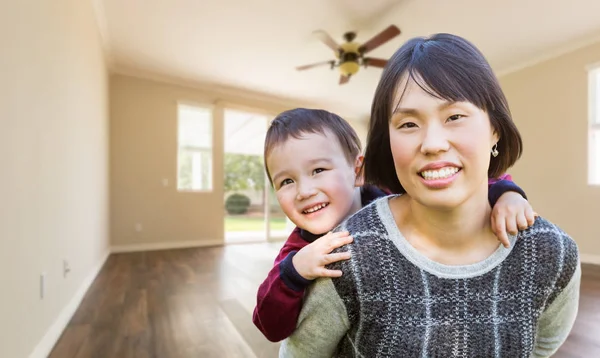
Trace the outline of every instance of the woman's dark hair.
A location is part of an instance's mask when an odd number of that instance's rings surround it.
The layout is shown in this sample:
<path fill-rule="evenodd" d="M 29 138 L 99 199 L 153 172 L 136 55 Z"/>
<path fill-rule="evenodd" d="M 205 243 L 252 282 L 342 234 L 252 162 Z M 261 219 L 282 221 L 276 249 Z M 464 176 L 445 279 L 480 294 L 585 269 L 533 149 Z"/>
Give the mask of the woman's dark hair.
<path fill-rule="evenodd" d="M 488 177 L 494 178 L 499 176 L 515 163 L 522 153 L 522 140 L 518 130 L 513 122 L 507 101 L 498 81 L 485 57 L 474 45 L 461 37 L 449 34 L 437 34 L 427 38 L 420 37 L 409 40 L 390 58 L 384 70 L 373 100 L 363 168 L 366 182 L 389 190 L 394 193 L 404 193 L 405 191 L 398 179 L 393 162 L 390 145 L 389 124 L 395 105 L 395 100 L 400 81 L 405 75 L 432 96 L 453 102 L 468 101 L 487 113 L 492 126 L 499 137 L 497 148 L 500 154 L 496 157 L 492 157 L 488 171 Z"/>

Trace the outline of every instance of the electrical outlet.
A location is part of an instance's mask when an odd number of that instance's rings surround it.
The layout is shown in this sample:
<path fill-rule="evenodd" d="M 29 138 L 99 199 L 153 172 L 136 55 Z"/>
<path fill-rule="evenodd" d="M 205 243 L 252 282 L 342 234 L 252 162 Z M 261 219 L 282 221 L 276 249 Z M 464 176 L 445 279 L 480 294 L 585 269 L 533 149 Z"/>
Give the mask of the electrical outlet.
<path fill-rule="evenodd" d="M 136 225 L 135 223 L 135 231 L 140 232 L 143 230 L 143 227 L 141 223 L 137 223 Z"/>
<path fill-rule="evenodd" d="M 63 260 L 63 276 L 66 277 L 71 270 L 69 262 L 67 260 Z"/>
<path fill-rule="evenodd" d="M 168 178 L 163 178 L 162 180 L 162 184 L 164 187 L 168 187 L 169 183 L 169 182 Z"/>
<path fill-rule="evenodd" d="M 39 285 L 40 293 L 40 299 L 44 299 L 46 294 L 46 278 L 47 274 L 46 272 L 42 272 L 40 276 L 40 283 L 39 281 L 40 287 Z"/>

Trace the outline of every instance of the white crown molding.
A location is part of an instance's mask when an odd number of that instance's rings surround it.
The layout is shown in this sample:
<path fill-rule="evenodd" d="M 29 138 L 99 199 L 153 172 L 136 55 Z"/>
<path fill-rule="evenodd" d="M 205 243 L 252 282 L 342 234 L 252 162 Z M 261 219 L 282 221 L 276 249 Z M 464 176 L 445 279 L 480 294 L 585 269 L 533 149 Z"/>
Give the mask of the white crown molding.
<path fill-rule="evenodd" d="M 578 41 L 574 41 L 565 46 L 546 52 L 537 57 L 530 59 L 519 64 L 502 69 L 497 72 L 497 77 L 501 77 L 542 63 L 559 57 L 566 54 L 576 51 L 595 44 L 600 43 L 600 35 L 593 35 L 595 36 L 587 37 Z"/>
<path fill-rule="evenodd" d="M 105 11 L 103 1 L 105 0 L 91 0 L 93 10 L 99 35 L 101 39 L 101 42 L 104 54 L 109 70 L 114 66 L 114 60 L 111 49 L 110 35 L 109 33 Z"/>
<path fill-rule="evenodd" d="M 236 99 L 255 102 L 260 102 L 280 112 L 288 109 L 300 107 L 313 108 L 324 108 L 337 114 L 343 118 L 351 122 L 368 122 L 368 118 L 363 118 L 347 112 L 346 106 L 339 103 L 334 104 L 321 102 L 314 102 L 273 95 L 216 83 L 202 82 L 148 71 L 134 68 L 126 68 L 122 66 L 115 66 L 111 72 L 114 75 L 118 75 L 165 84 L 196 90 L 204 93 L 219 97 L 215 103 L 230 103 Z"/>

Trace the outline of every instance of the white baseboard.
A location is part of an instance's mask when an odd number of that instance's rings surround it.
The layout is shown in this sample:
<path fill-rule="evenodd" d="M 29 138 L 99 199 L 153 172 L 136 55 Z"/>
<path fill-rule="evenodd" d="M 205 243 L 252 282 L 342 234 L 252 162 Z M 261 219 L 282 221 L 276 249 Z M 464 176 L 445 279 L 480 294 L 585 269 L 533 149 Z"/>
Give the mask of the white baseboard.
<path fill-rule="evenodd" d="M 194 241 L 172 242 L 152 243 L 112 246 L 109 251 L 105 253 L 100 261 L 92 270 L 82 283 L 66 306 L 62 310 L 54 322 L 29 356 L 29 358 L 44 358 L 49 355 L 73 316 L 78 308 L 85 295 L 111 253 L 118 253 L 170 249 L 197 247 L 216 246 L 223 245 L 223 240 L 204 240 L 202 241 Z"/>
<path fill-rule="evenodd" d="M 42 339 L 37 345 L 29 356 L 29 358 L 44 358 L 49 355 L 79 306 L 89 288 L 97 276 L 111 252 L 107 251 L 81 284 L 69 302 L 61 311 L 57 318 L 48 330 Z"/>
<path fill-rule="evenodd" d="M 580 254 L 580 259 L 582 263 L 600 265 L 600 255 L 582 254 Z"/>
<path fill-rule="evenodd" d="M 171 249 L 175 249 L 199 247 L 216 246 L 220 246 L 224 244 L 223 240 L 216 239 L 214 240 L 198 240 L 192 241 L 170 242 L 146 243 L 137 244 L 117 245 L 111 247 L 111 253 L 120 253 L 144 251 L 164 250 Z"/>

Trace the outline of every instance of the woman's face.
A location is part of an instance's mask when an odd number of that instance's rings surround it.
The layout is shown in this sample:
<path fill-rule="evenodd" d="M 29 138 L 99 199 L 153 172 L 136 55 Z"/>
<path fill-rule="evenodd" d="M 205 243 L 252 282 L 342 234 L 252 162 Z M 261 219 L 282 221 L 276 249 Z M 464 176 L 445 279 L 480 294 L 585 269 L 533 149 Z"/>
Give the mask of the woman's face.
<path fill-rule="evenodd" d="M 405 190 L 412 198 L 423 205 L 440 209 L 452 209 L 465 202 L 476 193 L 487 196 L 487 175 L 492 147 L 498 140 L 486 112 L 469 102 L 451 102 L 431 96 L 413 81 L 404 79 L 396 96 L 395 109 L 389 122 L 390 146 L 398 179 Z"/>

